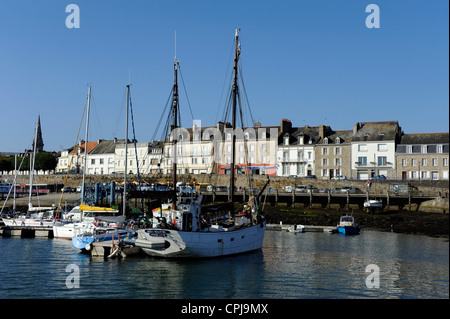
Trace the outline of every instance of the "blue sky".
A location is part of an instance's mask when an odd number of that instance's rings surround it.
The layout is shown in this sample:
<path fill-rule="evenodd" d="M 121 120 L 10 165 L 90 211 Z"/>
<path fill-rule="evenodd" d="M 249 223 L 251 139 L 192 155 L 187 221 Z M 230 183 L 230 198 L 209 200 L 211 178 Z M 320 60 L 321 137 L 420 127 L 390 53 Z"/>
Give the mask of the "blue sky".
<path fill-rule="evenodd" d="M 87 84 L 92 84 L 90 139 L 125 137 L 125 88 L 130 78 L 137 139 L 142 143 L 151 140 L 173 83 L 174 33 L 177 33 L 177 53 L 194 119 L 201 120 L 204 126 L 215 124 L 224 106 L 224 82 L 229 71 L 235 29 L 239 27 L 242 50 L 241 60 L 247 94 L 254 120 L 266 125 L 279 125 L 282 118 L 289 118 L 295 126 L 328 124 L 334 129 L 351 129 L 356 122 L 398 120 L 405 133 L 449 131 L 449 2 L 445 0 L 369 0 L 252 1 L 248 0 L 167 0 L 163 1 L 83 0 L 2 1 L 0 9 L 0 125 L 3 133 L 0 142 L 0 151 L 19 152 L 31 147 L 34 126 L 40 114 L 45 150 L 57 151 L 74 145 L 87 94 Z M 380 29 L 366 28 L 366 5 L 376 3 L 380 9 Z M 80 29 L 66 28 L 66 6 L 73 3 L 80 7 Z M 182 126 L 192 126 L 192 117 L 181 85 Z"/>

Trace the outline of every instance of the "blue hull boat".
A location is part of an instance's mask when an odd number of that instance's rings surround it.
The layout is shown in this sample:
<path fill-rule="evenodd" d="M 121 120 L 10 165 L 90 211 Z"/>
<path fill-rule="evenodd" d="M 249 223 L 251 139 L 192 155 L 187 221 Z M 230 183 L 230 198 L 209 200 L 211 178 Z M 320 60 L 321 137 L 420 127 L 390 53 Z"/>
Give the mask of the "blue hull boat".
<path fill-rule="evenodd" d="M 360 229 L 356 222 L 354 220 L 353 216 L 343 216 L 340 218 L 340 222 L 337 226 L 338 233 L 351 235 L 355 235 L 360 233 Z"/>
<path fill-rule="evenodd" d="M 106 241 L 119 240 L 119 238 L 124 238 L 130 234 L 134 232 L 130 229 L 112 229 L 102 230 L 96 229 L 97 234 L 89 234 L 89 233 L 76 236 L 72 237 L 72 242 L 74 247 L 81 250 L 85 250 L 86 246 L 94 242 L 101 242 Z"/>

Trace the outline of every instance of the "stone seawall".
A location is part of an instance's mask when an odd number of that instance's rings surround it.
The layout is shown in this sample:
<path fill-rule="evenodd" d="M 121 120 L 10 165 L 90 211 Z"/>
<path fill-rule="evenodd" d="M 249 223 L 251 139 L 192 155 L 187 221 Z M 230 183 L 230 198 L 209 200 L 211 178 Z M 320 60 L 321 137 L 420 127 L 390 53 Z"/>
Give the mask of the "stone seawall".
<path fill-rule="evenodd" d="M 340 188 L 344 186 L 354 186 L 364 192 L 369 190 L 371 194 L 385 194 L 389 189 L 391 184 L 408 184 L 415 187 L 415 191 L 426 195 L 430 195 L 438 197 L 448 197 L 449 191 L 449 182 L 444 180 L 436 181 L 413 181 L 391 180 L 382 180 L 372 181 L 369 189 L 366 181 L 358 180 L 345 180 L 335 181 L 316 179 L 290 177 L 270 176 L 270 187 L 281 190 L 286 186 L 309 185 L 319 189 L 322 188 Z M 59 185 L 56 187 L 62 187 L 62 185 L 74 188 L 82 184 L 82 174 L 72 174 L 67 176 L 67 183 L 65 174 L 51 174 L 49 175 L 36 175 L 33 182 L 37 184 Z M 193 175 L 178 175 L 178 181 L 194 182 L 211 185 L 221 186 L 225 186 L 229 185 L 229 175 L 211 175 L 207 174 Z M 118 174 L 112 175 L 87 175 L 86 181 L 94 183 L 108 183 L 112 181 L 123 182 L 123 176 Z M 171 182 L 171 177 L 162 175 L 141 175 L 140 180 L 148 183 L 163 182 Z M 262 188 L 267 179 L 267 176 L 257 175 L 253 177 L 253 187 Z M 238 187 L 244 187 L 248 188 L 247 176 L 243 175 L 236 175 L 236 180 L 235 185 Z M 29 184 L 29 177 L 26 175 L 22 175 L 18 177 L 17 183 Z M 14 176 L 10 175 L 2 175 L 0 178 L 1 182 L 13 182 Z M 138 180 L 137 175 L 131 174 L 126 177 L 129 182 Z"/>

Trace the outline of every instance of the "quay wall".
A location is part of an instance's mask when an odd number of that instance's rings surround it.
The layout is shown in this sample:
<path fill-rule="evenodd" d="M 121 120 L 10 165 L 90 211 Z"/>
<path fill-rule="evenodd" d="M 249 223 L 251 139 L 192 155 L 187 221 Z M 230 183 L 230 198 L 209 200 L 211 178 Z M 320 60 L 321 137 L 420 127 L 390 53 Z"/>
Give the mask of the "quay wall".
<path fill-rule="evenodd" d="M 390 184 L 408 184 L 414 187 L 414 191 L 425 195 L 429 195 L 439 197 L 448 197 L 449 193 L 449 182 L 446 180 L 439 180 L 435 181 L 427 180 L 380 180 L 372 181 L 369 189 L 366 180 L 340 180 L 336 181 L 326 180 L 291 177 L 270 176 L 270 183 L 269 187 L 282 191 L 285 186 L 309 185 L 319 189 L 322 188 L 338 188 L 346 186 L 354 186 L 364 192 L 368 190 L 372 194 L 386 194 L 390 187 Z M 67 176 L 63 174 L 49 174 L 45 175 L 35 175 L 33 183 L 40 184 L 57 185 L 58 188 L 65 184 L 68 187 L 76 187 L 82 184 L 82 174 L 72 174 Z M 229 185 L 229 175 L 209 174 L 191 175 L 178 175 L 178 181 L 194 182 L 219 186 L 225 186 Z M 94 183 L 108 183 L 112 181 L 123 182 L 123 175 L 115 174 L 111 175 L 87 175 L 86 181 Z M 163 175 L 141 175 L 140 180 L 148 183 L 161 182 L 170 182 L 172 177 Z M 261 189 L 267 180 L 267 176 L 259 175 L 253 176 L 253 187 Z M 247 176 L 243 175 L 236 175 L 235 187 L 244 187 L 248 188 Z M 0 175 L 0 182 L 10 182 L 14 180 L 14 175 Z M 17 183 L 29 184 L 29 175 L 19 175 Z M 138 176 L 130 173 L 127 177 L 127 181 L 132 182 L 138 180 Z"/>

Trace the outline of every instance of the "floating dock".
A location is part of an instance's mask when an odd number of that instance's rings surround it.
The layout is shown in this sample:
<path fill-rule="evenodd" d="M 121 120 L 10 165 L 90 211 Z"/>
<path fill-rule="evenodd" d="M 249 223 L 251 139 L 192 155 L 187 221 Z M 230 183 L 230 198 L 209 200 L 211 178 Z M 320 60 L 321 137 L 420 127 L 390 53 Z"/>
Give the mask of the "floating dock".
<path fill-rule="evenodd" d="M 12 237 L 33 238 L 37 237 L 48 238 L 53 238 L 54 236 L 53 231 L 53 227 L 38 227 L 16 226 L 2 226 L 0 229 L 0 236 L 7 237 Z"/>
<path fill-rule="evenodd" d="M 336 229 L 336 226 L 322 226 L 306 225 L 302 225 L 305 227 L 304 230 L 306 232 L 331 232 Z M 267 224 L 266 226 L 266 230 L 277 231 L 287 231 L 289 227 L 293 226 L 294 225 L 286 224 Z"/>

